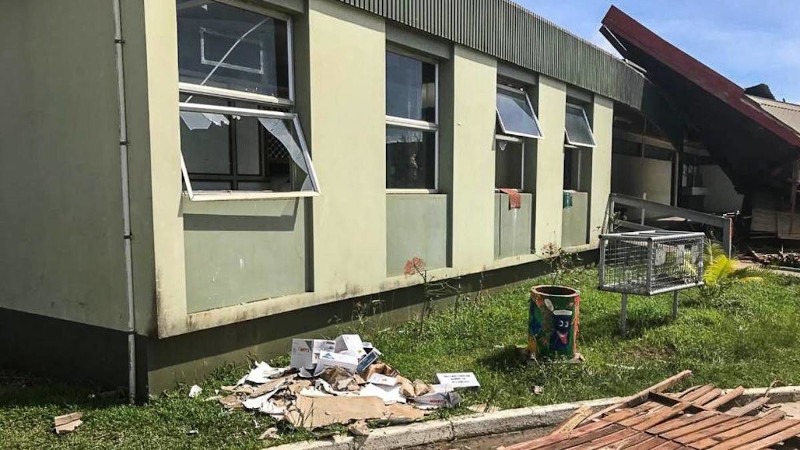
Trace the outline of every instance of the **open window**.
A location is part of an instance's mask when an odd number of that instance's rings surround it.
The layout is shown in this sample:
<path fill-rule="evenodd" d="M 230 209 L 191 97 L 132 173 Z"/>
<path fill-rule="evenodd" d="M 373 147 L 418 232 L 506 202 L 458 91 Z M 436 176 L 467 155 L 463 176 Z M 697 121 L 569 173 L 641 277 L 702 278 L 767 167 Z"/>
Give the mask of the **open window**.
<path fill-rule="evenodd" d="M 390 49 L 386 54 L 386 188 L 390 191 L 416 191 L 435 192 L 438 187 L 438 64 L 434 61 Z"/>
<path fill-rule="evenodd" d="M 517 89 L 499 84 L 497 91 L 496 109 L 499 125 L 503 134 L 512 136 L 516 136 L 526 138 L 542 138 L 541 128 L 527 93 L 521 89 Z"/>
<path fill-rule="evenodd" d="M 565 123 L 566 131 L 566 144 L 578 147 L 595 147 L 595 142 L 591 127 L 585 109 L 581 106 L 568 103 L 566 107 L 566 119 Z"/>
<path fill-rule="evenodd" d="M 310 196 L 320 192 L 311 159 L 297 114 L 292 111 L 293 101 L 291 18 L 245 3 L 213 1 L 176 0 L 178 27 L 178 47 L 182 175 L 185 189 L 190 199 L 197 200 Z"/>
<path fill-rule="evenodd" d="M 541 128 L 526 90 L 509 84 L 498 84 L 497 88 L 496 105 L 497 123 L 495 141 L 495 189 L 514 189 L 520 191 L 524 190 L 526 140 L 542 138 Z"/>
<path fill-rule="evenodd" d="M 588 152 L 596 145 L 590 123 L 584 107 L 568 103 L 566 109 L 564 160 L 564 189 L 573 191 L 586 192 L 590 191 L 591 181 L 591 156 Z"/>

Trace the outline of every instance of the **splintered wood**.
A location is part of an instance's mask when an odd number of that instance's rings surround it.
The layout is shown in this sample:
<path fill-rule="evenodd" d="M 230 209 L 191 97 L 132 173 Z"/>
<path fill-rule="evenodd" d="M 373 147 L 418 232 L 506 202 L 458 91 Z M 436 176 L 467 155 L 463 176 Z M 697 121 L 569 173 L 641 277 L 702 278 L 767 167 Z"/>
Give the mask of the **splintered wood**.
<path fill-rule="evenodd" d="M 742 402 L 740 398 L 745 391 L 741 386 L 727 392 L 712 385 L 696 386 L 676 394 L 664 394 L 666 390 L 692 374 L 687 371 L 663 381 L 621 402 L 592 414 L 582 408 L 550 434 L 534 440 L 499 448 L 498 450 L 746 450 L 770 449 L 800 450 L 800 421 L 786 419 L 782 411 L 768 407 L 769 397 L 761 397 L 749 402 Z"/>

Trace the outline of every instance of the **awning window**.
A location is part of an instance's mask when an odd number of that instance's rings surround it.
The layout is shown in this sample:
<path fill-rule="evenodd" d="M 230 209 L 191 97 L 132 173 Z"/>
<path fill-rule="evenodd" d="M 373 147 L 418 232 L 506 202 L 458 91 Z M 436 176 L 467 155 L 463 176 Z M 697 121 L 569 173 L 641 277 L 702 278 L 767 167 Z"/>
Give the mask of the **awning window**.
<path fill-rule="evenodd" d="M 580 106 L 567 104 L 566 111 L 566 141 L 568 145 L 587 147 L 595 147 L 595 140 L 585 110 Z"/>
<path fill-rule="evenodd" d="M 497 90 L 496 111 L 503 134 L 532 138 L 542 138 L 541 129 L 528 97 L 525 91 L 499 86 Z"/>

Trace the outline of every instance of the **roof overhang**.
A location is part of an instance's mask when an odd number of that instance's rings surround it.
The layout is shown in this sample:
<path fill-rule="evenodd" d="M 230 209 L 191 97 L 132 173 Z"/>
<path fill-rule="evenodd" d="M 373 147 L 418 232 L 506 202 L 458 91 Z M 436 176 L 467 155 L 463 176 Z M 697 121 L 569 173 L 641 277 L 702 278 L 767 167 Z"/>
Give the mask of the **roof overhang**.
<path fill-rule="evenodd" d="M 646 77 L 663 92 L 672 106 L 682 114 L 689 125 L 696 129 L 709 152 L 729 177 L 740 192 L 747 193 L 767 187 L 782 187 L 791 181 L 793 162 L 800 157 L 800 135 L 762 109 L 757 103 L 747 96 L 742 88 L 660 37 L 617 8 L 612 6 L 603 20 L 601 32 L 622 56 L 646 71 Z"/>

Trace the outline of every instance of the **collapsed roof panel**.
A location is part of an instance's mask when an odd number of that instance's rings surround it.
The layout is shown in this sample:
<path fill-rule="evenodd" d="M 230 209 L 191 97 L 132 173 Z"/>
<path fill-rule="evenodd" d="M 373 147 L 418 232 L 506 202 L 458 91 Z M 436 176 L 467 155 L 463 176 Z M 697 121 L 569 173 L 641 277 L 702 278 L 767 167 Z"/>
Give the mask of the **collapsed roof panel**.
<path fill-rule="evenodd" d="M 783 188 L 791 181 L 793 162 L 800 157 L 800 136 L 796 131 L 762 109 L 757 102 L 747 96 L 742 88 L 663 39 L 617 8 L 612 6 L 603 20 L 601 32 L 622 55 L 646 71 L 646 77 L 662 91 L 674 108 L 682 113 L 689 125 L 696 129 L 711 155 L 730 178 L 739 192 L 746 193 L 770 188 Z"/>

